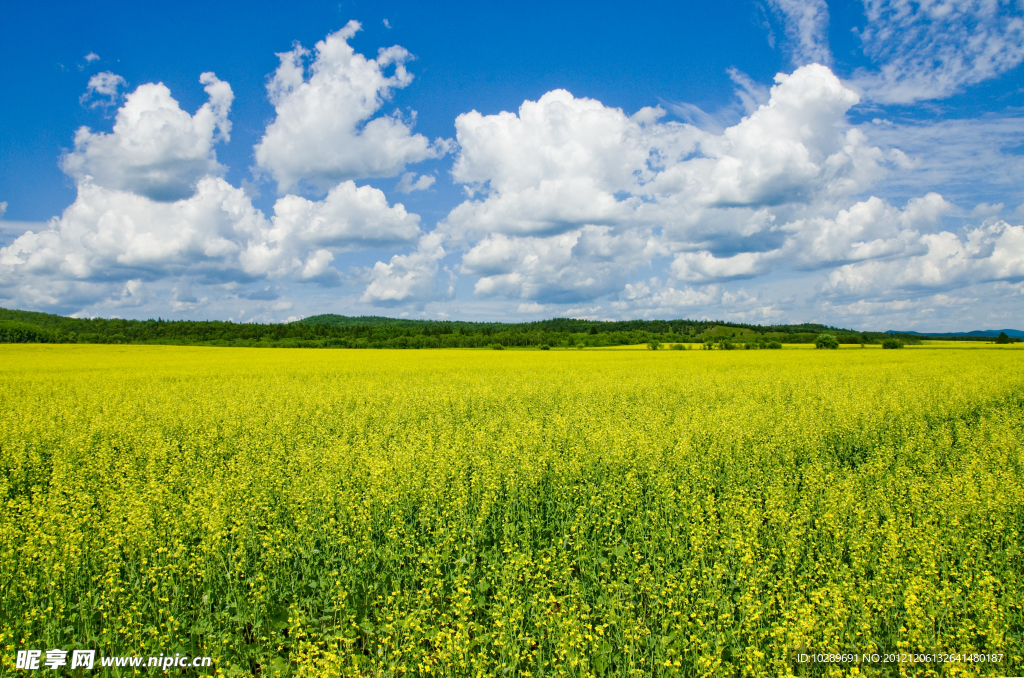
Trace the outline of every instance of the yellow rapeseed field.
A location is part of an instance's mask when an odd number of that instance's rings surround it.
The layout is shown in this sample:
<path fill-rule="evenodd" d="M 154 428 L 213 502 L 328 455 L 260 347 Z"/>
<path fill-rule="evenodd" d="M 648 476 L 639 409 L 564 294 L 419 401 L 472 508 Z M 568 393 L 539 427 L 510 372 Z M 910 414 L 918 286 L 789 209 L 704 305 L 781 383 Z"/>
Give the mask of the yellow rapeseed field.
<path fill-rule="evenodd" d="M 1018 350 L 666 351 L 388 351 L 0 345 L 0 675 L 17 675 L 15 653 L 26 648 L 92 648 L 109 655 L 210 655 L 214 666 L 199 672 L 251 676 L 555 676 L 1024 675 L 1024 371 Z M 950 661 L 810 663 L 798 659 L 819 652 L 958 657 Z M 117 675 L 117 669 L 98 669 L 80 675 Z"/>

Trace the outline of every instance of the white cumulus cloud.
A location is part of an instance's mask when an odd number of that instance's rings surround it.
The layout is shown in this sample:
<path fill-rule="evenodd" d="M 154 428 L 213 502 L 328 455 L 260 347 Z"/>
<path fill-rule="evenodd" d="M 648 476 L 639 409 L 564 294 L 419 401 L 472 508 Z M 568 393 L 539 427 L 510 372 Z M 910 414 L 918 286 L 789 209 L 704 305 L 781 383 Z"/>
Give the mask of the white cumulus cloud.
<path fill-rule="evenodd" d="M 389 206 L 380 190 L 345 182 L 333 189 L 323 201 L 315 202 L 291 194 L 278 200 L 270 219 L 254 207 L 244 191 L 210 175 L 200 180 L 192 197 L 176 201 L 158 201 L 126 191 L 107 189 L 86 180 L 79 183 L 77 200 L 43 230 L 26 232 L 0 251 L 0 297 L 38 305 L 85 304 L 111 298 L 112 291 L 132 279 L 146 282 L 183 279 L 202 284 L 246 283 L 266 279 L 287 279 L 336 285 L 340 274 L 331 266 L 337 252 L 411 242 L 419 235 L 418 216 L 407 213 L 402 205 Z M 48 290 L 45 301 L 38 290 Z"/>
<path fill-rule="evenodd" d="M 275 232 L 323 247 L 342 249 L 359 249 L 400 245 L 415 240 L 420 234 L 418 215 L 408 213 L 401 203 L 389 207 L 384 192 L 368 186 L 358 187 L 351 181 L 345 181 L 332 188 L 322 201 L 314 201 L 295 195 L 284 196 L 275 203 L 273 220 Z"/>
<path fill-rule="evenodd" d="M 216 142 L 229 140 L 231 126 L 228 115 L 234 95 L 228 83 L 218 80 L 213 73 L 203 73 L 200 79 L 210 99 L 192 117 L 182 109 L 164 84 L 143 84 L 127 96 L 125 103 L 118 111 L 112 133 L 93 132 L 85 126 L 76 133 L 74 150 L 62 158 L 62 169 L 80 182 L 88 180 L 107 189 L 129 191 L 155 200 L 172 201 L 191 196 L 202 176 L 219 174 L 222 170 L 212 149 Z"/>
<path fill-rule="evenodd" d="M 32 276 L 44 276 L 54 279 L 101 282 L 110 280 L 151 279 L 187 272 L 220 276 L 226 270 L 244 272 L 238 257 L 250 243 L 264 239 L 268 225 L 260 212 L 254 208 L 242 191 L 217 178 L 208 177 L 201 180 L 194 195 L 185 200 L 162 202 L 126 191 L 108 189 L 86 180 L 80 183 L 76 201 L 44 231 L 26 233 L 0 252 L 0 282 L 16 282 Z"/>
<path fill-rule="evenodd" d="M 680 281 L 705 282 L 757 276 L 789 261 L 802 248 L 785 225 L 807 219 L 833 219 L 849 197 L 864 191 L 886 173 L 891 157 L 870 144 L 865 133 L 847 123 L 846 113 L 860 98 L 823 65 L 811 65 L 777 76 L 767 101 L 718 135 L 684 124 L 660 121 L 665 111 L 647 108 L 631 116 L 590 99 L 578 99 L 562 89 L 547 93 L 536 102 L 525 101 L 517 114 L 508 112 L 486 116 L 471 111 L 455 121 L 460 150 L 452 175 L 473 195 L 450 212 L 438 229 L 446 237 L 467 247 L 461 271 L 477 276 L 476 295 L 583 302 L 621 288 L 630 272 L 662 256 L 674 256 L 672 271 Z M 757 93 L 749 82 L 739 85 L 752 104 Z"/>
<path fill-rule="evenodd" d="M 925 250 L 921 234 L 937 230 L 941 217 L 954 207 L 937 194 L 930 193 L 922 198 L 913 199 L 901 210 L 874 196 L 841 210 L 834 216 L 819 215 L 773 226 L 771 230 L 782 236 L 777 247 L 718 256 L 708 250 L 688 251 L 676 254 L 670 269 L 677 280 L 704 283 L 757 277 L 785 265 L 798 271 L 839 266 L 851 262 L 915 255 Z"/>
<path fill-rule="evenodd" d="M 546 237 L 516 237 L 494 234 L 480 241 L 464 255 L 461 272 L 479 276 L 474 289 L 475 294 L 484 297 L 498 296 L 536 300 L 549 303 L 571 303 L 595 298 L 621 288 L 624 281 L 624 274 L 649 257 L 647 238 L 630 230 L 616 236 L 609 227 L 588 226 L 581 229 Z"/>
<path fill-rule="evenodd" d="M 277 115 L 255 148 L 257 165 L 270 173 L 282 193 L 304 181 L 320 191 L 348 179 L 396 176 L 409 164 L 445 155 L 449 143 L 441 139 L 432 143 L 423 135 L 411 133 L 410 124 L 398 114 L 375 116 L 394 90 L 408 86 L 413 78 L 404 65 L 412 56 L 400 45 L 381 49 L 376 59 L 369 59 L 355 52 L 348 42 L 360 28 L 359 22 L 350 21 L 346 26 L 315 44 L 315 56 L 307 69 L 305 62 L 310 53 L 297 44 L 292 51 L 279 54 L 281 64 L 268 84 L 268 93 Z M 392 67 L 394 73 L 387 75 L 386 70 Z"/>
<path fill-rule="evenodd" d="M 361 301 L 380 306 L 421 305 L 442 296 L 439 290 L 437 277 L 439 268 L 439 263 L 446 253 L 436 234 L 432 233 L 422 237 L 416 250 L 408 254 L 394 255 L 387 264 L 379 260 L 369 272 L 369 282 L 361 297 Z M 453 288 L 448 286 L 447 297 L 454 292 Z"/>
<path fill-rule="evenodd" d="M 1024 279 L 1024 225 L 1012 225 L 1000 220 L 993 220 L 980 226 L 966 229 L 962 235 L 946 231 L 922 235 L 921 240 L 924 251 L 915 256 L 893 261 L 879 260 L 842 266 L 831 273 L 824 291 L 836 295 L 885 299 L 895 293 L 947 291 L 983 282 L 1000 281 L 1018 282 Z"/>
<path fill-rule="evenodd" d="M 637 208 L 637 199 L 617 200 L 616 193 L 638 188 L 636 173 L 651 174 L 648 163 L 653 143 L 644 123 L 652 123 L 665 113 L 658 109 L 645 109 L 631 119 L 619 109 L 609 108 L 595 100 L 574 98 L 567 90 L 550 91 L 537 102 L 525 101 L 517 114 L 508 112 L 485 116 L 475 111 L 460 115 L 455 122 L 460 152 L 452 172 L 456 180 L 485 195 L 484 200 L 468 200 L 454 209 L 446 220 L 454 231 L 532 235 L 562 232 L 587 224 L 618 223 L 629 220 Z M 691 151 L 701 132 L 689 126 L 672 124 L 658 128 L 658 135 L 681 147 L 680 152 Z"/>

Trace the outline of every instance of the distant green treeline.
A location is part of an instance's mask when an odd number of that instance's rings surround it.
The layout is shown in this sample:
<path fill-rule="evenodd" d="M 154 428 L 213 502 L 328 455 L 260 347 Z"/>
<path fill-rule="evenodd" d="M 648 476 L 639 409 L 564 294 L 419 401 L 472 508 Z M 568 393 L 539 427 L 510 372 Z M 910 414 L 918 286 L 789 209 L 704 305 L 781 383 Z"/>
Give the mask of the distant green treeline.
<path fill-rule="evenodd" d="M 750 343 L 752 348 L 774 341 L 785 343 L 812 343 L 821 332 L 834 335 L 841 344 L 877 343 L 891 334 L 876 332 L 859 332 L 816 324 L 758 326 L 720 321 L 666 320 L 595 321 L 564 318 L 525 323 L 496 323 L 395 319 L 376 316 L 352 317 L 320 314 L 297 322 L 274 324 L 236 323 L 225 321 L 174 321 L 164 320 L 82 319 L 35 312 L 0 309 L 0 343 L 70 343 L 153 344 L 319 348 L 438 348 L 503 346 L 508 347 L 591 347 L 640 344 L 656 341 L 661 343 L 728 342 L 740 347 Z M 920 343 L 919 339 L 909 335 L 898 335 L 907 343 Z"/>

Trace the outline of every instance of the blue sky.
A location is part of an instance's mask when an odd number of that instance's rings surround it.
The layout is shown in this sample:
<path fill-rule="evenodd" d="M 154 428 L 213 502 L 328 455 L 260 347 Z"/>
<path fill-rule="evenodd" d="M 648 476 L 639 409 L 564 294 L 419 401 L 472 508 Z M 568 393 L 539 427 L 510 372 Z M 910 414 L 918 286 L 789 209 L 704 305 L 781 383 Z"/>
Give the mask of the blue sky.
<path fill-rule="evenodd" d="M 714 318 L 763 323 L 815 321 L 866 329 L 949 330 L 1020 326 L 1024 302 L 1024 14 L 1023 0 L 911 1 L 738 0 L 716 3 L 538 3 L 485 7 L 475 3 L 190 3 L 155 8 L 126 3 L 74 6 L 40 3 L 10 8 L 0 32 L 5 105 L 0 116 L 0 306 L 87 316 L 214 318 L 267 322 L 325 313 L 522 321 L 557 316 L 600 318 Z"/>

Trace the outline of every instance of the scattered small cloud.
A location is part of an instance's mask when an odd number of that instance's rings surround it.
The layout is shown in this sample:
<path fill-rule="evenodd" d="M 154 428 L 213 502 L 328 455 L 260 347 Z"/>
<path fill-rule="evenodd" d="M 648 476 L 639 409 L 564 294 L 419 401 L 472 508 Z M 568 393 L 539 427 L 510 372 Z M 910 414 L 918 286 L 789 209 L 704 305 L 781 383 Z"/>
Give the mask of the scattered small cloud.
<path fill-rule="evenodd" d="M 875 61 L 877 69 L 861 69 L 854 75 L 853 82 L 864 91 L 869 99 L 879 103 L 902 104 L 949 97 L 969 86 L 994 78 L 1018 66 L 1024 59 L 1024 9 L 1019 3 L 1005 2 L 918 2 L 914 0 L 864 0 L 867 25 L 859 33 L 865 54 Z"/>
<path fill-rule="evenodd" d="M 402 193 L 408 194 L 414 191 L 425 190 L 431 187 L 435 182 L 436 178 L 431 175 L 420 175 L 418 180 L 416 172 L 405 172 L 402 176 L 395 189 Z"/>
<path fill-rule="evenodd" d="M 128 85 L 122 76 L 107 71 L 94 75 L 89 79 L 86 92 L 78 99 L 83 106 L 87 104 L 92 108 L 100 107 L 105 108 L 115 105 L 120 97 L 119 89 Z"/>
<path fill-rule="evenodd" d="M 971 212 L 971 216 L 985 218 L 997 215 L 1002 211 L 1005 205 L 1002 202 L 994 204 L 984 203 L 984 202 L 976 205 Z"/>
<path fill-rule="evenodd" d="M 832 63 L 832 55 L 828 43 L 827 31 L 829 22 L 828 6 L 824 0 L 767 0 L 769 6 L 782 21 L 787 39 L 786 47 L 794 66 L 798 67 L 813 63 L 828 65 Z"/>

